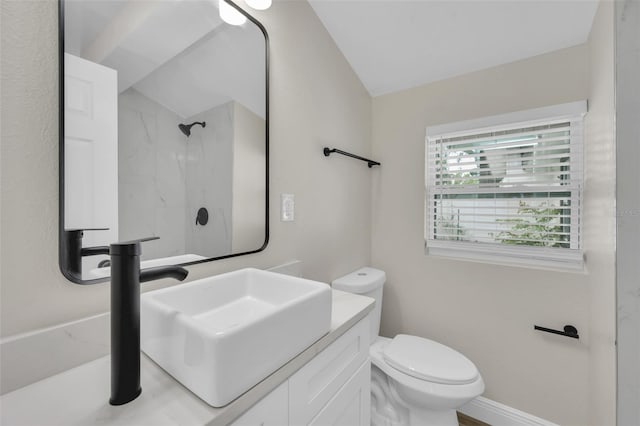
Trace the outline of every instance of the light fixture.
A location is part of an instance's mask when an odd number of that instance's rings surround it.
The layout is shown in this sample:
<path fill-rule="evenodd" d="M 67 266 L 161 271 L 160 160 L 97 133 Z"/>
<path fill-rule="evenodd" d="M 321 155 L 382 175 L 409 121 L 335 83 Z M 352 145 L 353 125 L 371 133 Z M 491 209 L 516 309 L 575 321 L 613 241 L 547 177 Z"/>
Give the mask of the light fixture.
<path fill-rule="evenodd" d="M 245 0 L 246 4 L 252 8 L 258 10 L 264 10 L 268 9 L 271 5 L 272 4 L 272 0 Z"/>
<path fill-rule="evenodd" d="M 237 26 L 242 25 L 248 20 L 245 16 L 224 0 L 219 0 L 219 13 L 222 20 L 227 23 L 231 25 L 235 25 Z"/>

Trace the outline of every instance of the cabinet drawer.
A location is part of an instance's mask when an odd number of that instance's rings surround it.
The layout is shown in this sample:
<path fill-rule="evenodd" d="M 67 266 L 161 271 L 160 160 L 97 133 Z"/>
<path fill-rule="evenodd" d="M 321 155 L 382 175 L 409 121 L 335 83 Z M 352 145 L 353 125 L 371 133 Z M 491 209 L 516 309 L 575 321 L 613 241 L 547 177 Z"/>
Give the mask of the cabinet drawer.
<path fill-rule="evenodd" d="M 370 402 L 370 390 L 371 380 L 370 363 L 368 359 L 343 387 L 339 391 L 309 424 L 309 426 L 370 426 L 371 409 Z"/>
<path fill-rule="evenodd" d="M 362 320 L 320 353 L 291 377 L 289 381 L 289 419 L 291 425 L 305 425 L 309 423 L 362 365 L 369 358 L 369 317 Z"/>

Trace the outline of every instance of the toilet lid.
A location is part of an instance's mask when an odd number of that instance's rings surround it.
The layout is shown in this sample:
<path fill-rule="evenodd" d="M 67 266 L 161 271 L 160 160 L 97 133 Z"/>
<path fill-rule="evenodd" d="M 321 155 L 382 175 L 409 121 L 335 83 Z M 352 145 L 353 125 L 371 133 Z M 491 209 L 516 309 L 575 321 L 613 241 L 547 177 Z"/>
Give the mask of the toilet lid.
<path fill-rule="evenodd" d="M 442 344 L 421 337 L 405 335 L 397 335 L 383 350 L 384 360 L 392 367 L 404 373 L 416 378 L 432 382 L 446 384 L 465 384 L 474 382 L 478 377 L 478 371 L 475 365 L 462 354 Z"/>

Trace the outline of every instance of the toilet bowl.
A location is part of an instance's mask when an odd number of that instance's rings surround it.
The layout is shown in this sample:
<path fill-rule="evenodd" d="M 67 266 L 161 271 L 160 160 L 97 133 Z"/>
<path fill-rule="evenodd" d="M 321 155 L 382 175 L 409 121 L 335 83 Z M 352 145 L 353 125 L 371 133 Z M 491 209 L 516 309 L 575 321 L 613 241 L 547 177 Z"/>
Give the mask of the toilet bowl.
<path fill-rule="evenodd" d="M 458 426 L 456 409 L 483 393 L 484 389 L 484 382 L 475 365 L 466 357 L 453 349 L 434 341 L 420 337 L 401 334 L 392 339 L 378 336 L 381 313 L 382 290 L 386 277 L 384 272 L 373 268 L 365 267 L 333 281 L 331 286 L 335 289 L 372 297 L 376 300 L 376 305 L 370 315 L 371 333 L 370 355 L 372 364 L 371 403 L 371 425 L 376 426 L 398 426 L 402 425 L 419 426 Z"/>

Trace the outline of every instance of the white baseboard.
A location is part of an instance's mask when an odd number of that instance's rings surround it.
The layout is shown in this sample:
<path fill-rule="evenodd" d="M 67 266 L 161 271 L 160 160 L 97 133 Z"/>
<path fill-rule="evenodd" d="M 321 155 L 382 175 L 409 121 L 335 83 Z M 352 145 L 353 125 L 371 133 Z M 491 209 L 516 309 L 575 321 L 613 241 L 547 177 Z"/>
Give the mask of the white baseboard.
<path fill-rule="evenodd" d="M 478 397 L 461 407 L 458 411 L 468 416 L 489 424 L 493 426 L 558 426 L 557 424 L 505 405 L 483 397 Z"/>

